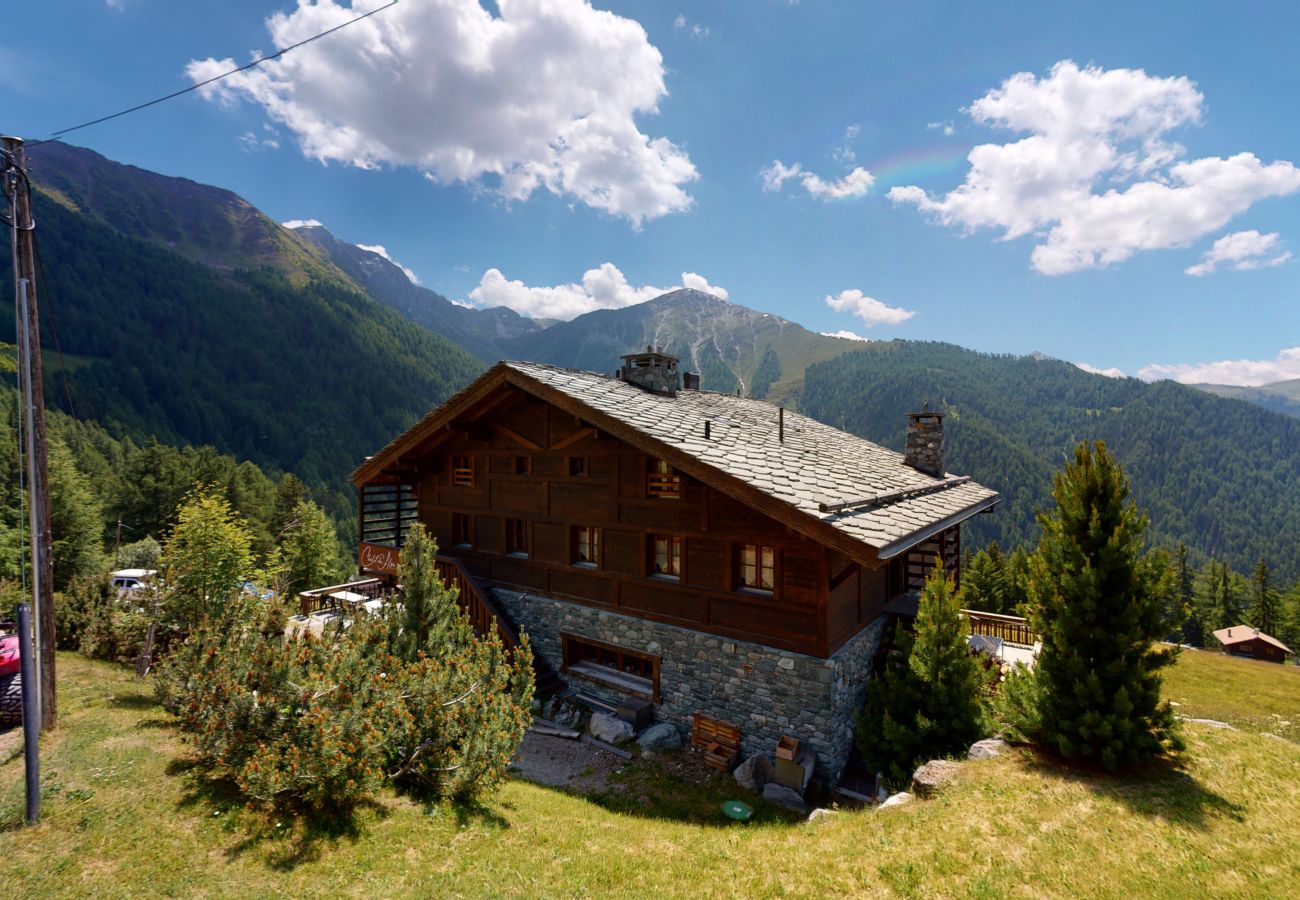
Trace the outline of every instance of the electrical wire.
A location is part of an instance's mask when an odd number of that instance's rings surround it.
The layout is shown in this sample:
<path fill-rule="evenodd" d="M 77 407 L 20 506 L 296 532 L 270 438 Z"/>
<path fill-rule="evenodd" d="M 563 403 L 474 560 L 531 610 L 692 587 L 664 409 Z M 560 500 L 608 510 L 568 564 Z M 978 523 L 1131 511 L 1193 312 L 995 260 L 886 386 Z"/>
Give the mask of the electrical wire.
<path fill-rule="evenodd" d="M 118 118 L 153 106 L 181 96 L 221 80 L 227 77 L 253 68 L 267 61 L 279 58 L 285 54 L 395 6 L 400 0 L 391 0 L 391 2 L 287 47 L 281 48 L 271 55 L 260 57 L 247 64 L 230 70 L 166 95 L 111 114 L 53 132 L 49 138 L 27 144 L 31 147 L 62 140 L 63 136 L 82 129 Z"/>

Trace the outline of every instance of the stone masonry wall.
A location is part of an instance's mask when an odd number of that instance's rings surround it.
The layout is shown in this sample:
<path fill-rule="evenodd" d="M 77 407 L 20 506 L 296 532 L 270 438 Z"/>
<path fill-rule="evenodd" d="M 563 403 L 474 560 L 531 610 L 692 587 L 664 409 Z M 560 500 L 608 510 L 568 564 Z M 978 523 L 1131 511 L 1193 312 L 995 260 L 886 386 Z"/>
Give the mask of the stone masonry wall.
<path fill-rule="evenodd" d="M 771 754 L 779 737 L 789 734 L 812 748 L 817 756 L 817 778 L 834 782 L 843 771 L 853 740 L 853 712 L 862 706 L 867 679 L 884 630 L 884 617 L 873 623 L 827 660 L 577 605 L 533 593 L 522 593 L 496 588 L 492 596 L 515 624 L 529 635 L 533 648 L 559 673 L 563 664 L 561 632 L 592 639 L 661 657 L 659 702 L 655 715 L 689 733 L 691 715 L 698 712 L 733 723 L 742 731 L 742 758 L 758 752 Z M 572 679 L 572 686 L 619 705 L 630 696 L 583 679 Z"/>

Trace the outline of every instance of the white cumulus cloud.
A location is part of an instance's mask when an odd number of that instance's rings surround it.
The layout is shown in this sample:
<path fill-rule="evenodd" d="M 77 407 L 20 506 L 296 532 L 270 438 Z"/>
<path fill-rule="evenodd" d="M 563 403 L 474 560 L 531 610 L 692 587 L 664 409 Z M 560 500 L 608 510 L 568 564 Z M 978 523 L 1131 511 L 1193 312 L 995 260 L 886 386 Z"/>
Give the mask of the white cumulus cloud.
<path fill-rule="evenodd" d="M 874 183 L 875 178 L 868 170 L 860 166 L 855 168 L 838 181 L 827 181 L 815 174 L 804 170 L 801 164 L 797 162 L 787 166 L 779 160 L 775 160 L 761 171 L 764 191 L 780 191 L 785 182 L 796 177 L 808 193 L 814 198 L 825 201 L 853 198 L 865 195 Z"/>
<path fill-rule="evenodd" d="M 412 269 L 392 257 L 383 245 L 366 245 L 357 243 L 356 246 L 362 250 L 377 254 L 400 269 L 413 284 L 420 285 L 420 280 Z"/>
<path fill-rule="evenodd" d="M 590 6 L 585 0 L 497 0 L 493 14 L 476 0 L 442 0 L 438 2 L 403 3 L 337 33 L 202 89 L 203 96 L 229 103 L 247 99 L 262 105 L 271 119 L 294 135 L 306 157 L 369 169 L 386 165 L 414 167 L 436 183 L 484 186 L 511 200 L 525 200 L 538 188 L 626 219 L 638 228 L 643 221 L 687 209 L 694 202 L 683 186 L 698 177 L 686 152 L 667 138 L 643 134 L 636 118 L 655 113 L 665 92 L 663 58 L 638 22 Z M 319 0 L 270 17 L 266 23 L 276 46 L 288 46 L 355 17 L 357 10 L 335 0 Z M 185 71 L 198 82 L 235 66 L 233 59 L 192 60 Z"/>
<path fill-rule="evenodd" d="M 1186 77 L 1154 77 L 1141 70 L 1084 68 L 1063 60 L 1041 79 L 1030 73 L 1017 73 L 973 103 L 968 112 L 977 123 L 1029 135 L 1012 143 L 976 145 L 968 155 L 970 167 L 963 184 L 943 196 L 932 196 L 918 186 L 896 186 L 887 195 L 896 203 L 914 205 L 942 224 L 970 231 L 985 227 L 1000 230 L 1005 241 L 1032 234 L 1038 241 L 1031 256 L 1034 269 L 1052 275 L 1115 264 L 1142 250 L 1181 247 L 1220 228 L 1263 198 L 1300 192 L 1300 169 L 1287 160 L 1265 164 L 1251 153 L 1186 160 L 1186 149 L 1168 139 L 1170 131 L 1200 121 L 1204 97 Z"/>
<path fill-rule="evenodd" d="M 289 229 L 294 229 L 314 227 L 323 227 L 323 225 L 319 220 L 311 219 L 294 219 L 283 222 L 282 226 Z"/>
<path fill-rule="evenodd" d="M 681 287 L 704 291 L 726 300 L 727 290 L 709 284 L 705 277 L 695 273 L 682 273 L 680 285 L 665 288 L 649 285 L 633 286 L 614 264 L 607 262 L 585 272 L 580 283 L 570 283 L 551 286 L 530 286 L 518 280 L 509 280 L 497 267 L 487 270 L 469 296 L 475 306 L 487 308 L 503 305 L 530 317 L 569 320 L 585 313 L 600 309 L 618 309 L 638 304 Z"/>
<path fill-rule="evenodd" d="M 1225 360 L 1196 364 L 1152 364 L 1139 370 L 1138 376 L 1146 380 L 1172 379 L 1185 384 L 1209 383 L 1248 386 L 1257 386 L 1300 378 L 1300 346 L 1280 350 L 1276 358 L 1263 360 Z"/>
<path fill-rule="evenodd" d="M 1214 272 L 1220 263 L 1230 263 L 1235 270 L 1244 270 L 1281 265 L 1293 258 L 1290 251 L 1279 252 L 1279 233 L 1262 234 L 1257 230 L 1249 230 L 1226 235 L 1216 240 L 1203 257 L 1201 262 L 1184 270 L 1186 274 L 1198 277 Z"/>
<path fill-rule="evenodd" d="M 883 324 L 898 325 L 914 316 L 916 312 L 897 307 L 892 307 L 874 298 L 865 295 L 860 289 L 847 289 L 837 295 L 824 297 L 824 301 L 833 311 L 850 313 L 861 319 L 868 328 Z"/>
<path fill-rule="evenodd" d="M 955 131 L 955 124 L 949 121 L 937 121 L 927 123 L 926 128 L 929 130 L 940 130 L 945 137 L 950 137 L 954 135 Z"/>
<path fill-rule="evenodd" d="M 823 336 L 863 342 L 869 342 L 871 339 L 849 330 L 840 330 L 833 332 L 821 332 Z"/>
<path fill-rule="evenodd" d="M 1114 378 L 1122 378 L 1127 377 L 1126 373 L 1116 367 L 1112 367 L 1103 369 L 1091 365 L 1085 362 L 1072 363 L 1077 368 L 1088 373 Z"/>

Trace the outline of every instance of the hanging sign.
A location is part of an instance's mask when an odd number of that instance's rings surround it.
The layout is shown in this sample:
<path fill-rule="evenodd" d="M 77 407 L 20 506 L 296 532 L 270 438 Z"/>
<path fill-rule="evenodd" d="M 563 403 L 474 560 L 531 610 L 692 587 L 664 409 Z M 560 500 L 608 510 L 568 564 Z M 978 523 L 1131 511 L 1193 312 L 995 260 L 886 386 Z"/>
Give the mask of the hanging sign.
<path fill-rule="evenodd" d="M 395 548 L 362 541 L 359 545 L 358 555 L 359 565 L 363 571 L 387 575 L 397 575 L 399 551 Z"/>

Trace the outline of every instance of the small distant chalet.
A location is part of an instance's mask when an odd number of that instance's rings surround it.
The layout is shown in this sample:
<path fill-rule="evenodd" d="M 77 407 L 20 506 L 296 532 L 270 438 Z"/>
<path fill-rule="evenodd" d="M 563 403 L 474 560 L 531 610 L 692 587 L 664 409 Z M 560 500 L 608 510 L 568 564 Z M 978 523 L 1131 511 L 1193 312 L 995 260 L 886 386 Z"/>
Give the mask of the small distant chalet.
<path fill-rule="evenodd" d="M 998 493 L 943 470 L 942 413 L 912 413 L 906 456 L 770 404 L 699 389 L 699 375 L 679 375 L 677 358 L 649 348 L 628 356 L 616 377 L 524 362 L 501 362 L 361 465 L 352 476 L 361 493 L 362 566 L 373 574 L 392 575 L 394 549 L 416 517 L 435 535 L 443 554 L 489 591 L 499 614 L 529 634 L 533 648 L 570 686 L 614 706 L 639 698 L 653 703 L 658 718 L 687 728 L 697 712 L 738 725 L 744 753 L 770 751 L 779 737 L 789 734 L 814 749 L 821 774 L 838 777 L 852 745 L 852 722 L 879 647 L 890 601 L 918 589 L 937 559 L 958 576 L 961 522 L 996 505 Z"/>
<path fill-rule="evenodd" d="M 1284 664 L 1286 657 L 1293 651 L 1279 640 L 1247 625 L 1239 625 L 1214 631 L 1214 636 L 1223 646 L 1224 652 L 1232 655 L 1249 657 Z"/>

